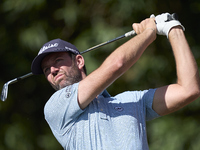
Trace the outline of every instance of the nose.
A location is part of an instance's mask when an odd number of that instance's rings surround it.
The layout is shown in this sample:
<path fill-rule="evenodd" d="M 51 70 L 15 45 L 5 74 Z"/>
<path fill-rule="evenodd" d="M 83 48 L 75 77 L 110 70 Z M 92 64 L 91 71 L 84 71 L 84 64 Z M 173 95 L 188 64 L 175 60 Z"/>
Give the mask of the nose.
<path fill-rule="evenodd" d="M 58 74 L 59 70 L 60 69 L 54 66 L 51 66 L 50 70 L 52 75 L 55 76 Z"/>

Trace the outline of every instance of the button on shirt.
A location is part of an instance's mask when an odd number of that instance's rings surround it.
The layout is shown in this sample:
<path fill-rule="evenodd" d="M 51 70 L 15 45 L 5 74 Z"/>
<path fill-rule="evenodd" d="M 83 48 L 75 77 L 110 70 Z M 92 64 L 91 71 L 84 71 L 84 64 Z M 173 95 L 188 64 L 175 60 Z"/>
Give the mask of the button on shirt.
<path fill-rule="evenodd" d="M 54 135 L 63 148 L 67 150 L 148 150 L 148 146 L 146 132 L 146 121 L 159 117 L 159 116 L 152 108 L 152 103 L 155 89 L 146 90 L 142 91 L 130 91 L 122 93 L 112 97 L 105 91 L 92 101 L 84 110 L 80 109 L 77 99 L 78 89 L 78 83 L 71 85 L 66 87 L 54 93 L 51 97 L 46 104 L 44 109 L 45 117 Z"/>

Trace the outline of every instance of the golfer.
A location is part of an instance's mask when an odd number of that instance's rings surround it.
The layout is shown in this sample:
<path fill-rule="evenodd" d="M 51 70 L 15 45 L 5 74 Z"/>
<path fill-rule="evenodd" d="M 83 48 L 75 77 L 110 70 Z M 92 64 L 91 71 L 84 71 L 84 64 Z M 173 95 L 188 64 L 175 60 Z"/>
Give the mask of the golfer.
<path fill-rule="evenodd" d="M 157 16 L 152 15 L 151 17 L 144 20 L 140 23 L 135 23 L 131 26 L 136 31 L 137 35 L 119 47 L 108 56 L 98 69 L 87 75 L 83 58 L 75 46 L 67 42 L 60 39 L 56 39 L 48 42 L 42 47 L 32 63 L 32 72 L 35 74 L 44 74 L 48 81 L 56 91 L 47 102 L 44 109 L 45 117 L 54 135 L 63 148 L 67 150 L 149 150 L 148 145 L 146 131 L 146 121 L 154 119 L 161 116 L 169 114 L 183 107 L 198 98 L 200 94 L 200 86 L 197 65 L 184 35 L 184 28 L 178 20 L 169 20 L 173 16 L 167 12 Z M 111 97 L 105 89 L 137 62 L 145 50 L 156 38 L 157 34 L 166 36 L 170 42 L 173 52 L 175 58 L 177 74 L 177 82 L 166 86 L 140 91 L 127 91 Z"/>

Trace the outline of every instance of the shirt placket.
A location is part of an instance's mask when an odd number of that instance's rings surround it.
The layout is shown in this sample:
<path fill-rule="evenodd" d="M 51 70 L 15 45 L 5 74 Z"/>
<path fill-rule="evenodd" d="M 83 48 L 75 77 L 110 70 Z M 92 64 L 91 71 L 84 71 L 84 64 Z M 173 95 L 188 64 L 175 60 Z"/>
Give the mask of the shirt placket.
<path fill-rule="evenodd" d="M 107 120 L 108 120 L 106 113 L 105 107 L 102 101 L 103 101 L 102 98 L 103 100 L 103 96 L 101 95 L 99 96 L 98 96 L 97 100 L 99 112 L 99 115 L 100 119 Z"/>

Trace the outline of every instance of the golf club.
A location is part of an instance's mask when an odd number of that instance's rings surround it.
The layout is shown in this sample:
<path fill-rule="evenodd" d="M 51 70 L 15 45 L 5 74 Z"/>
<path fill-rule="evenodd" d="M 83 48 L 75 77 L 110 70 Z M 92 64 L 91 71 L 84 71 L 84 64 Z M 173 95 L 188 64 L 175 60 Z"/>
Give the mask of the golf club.
<path fill-rule="evenodd" d="M 31 72 L 27 74 L 16 78 L 5 83 L 2 90 L 1 96 L 1 100 L 4 101 L 7 99 L 8 89 L 8 85 L 12 84 L 19 81 L 20 80 L 21 80 L 33 75 L 33 73 Z M 133 30 L 131 31 L 130 31 L 126 33 L 125 34 L 113 39 L 97 45 L 86 50 L 82 52 L 80 52 L 80 54 L 84 54 L 85 53 L 96 49 L 108 44 L 123 38 L 131 36 L 133 36 L 137 33 Z"/>

